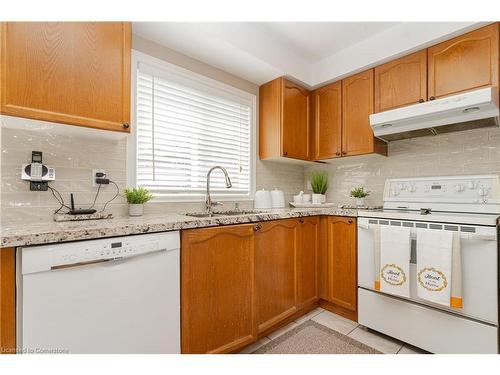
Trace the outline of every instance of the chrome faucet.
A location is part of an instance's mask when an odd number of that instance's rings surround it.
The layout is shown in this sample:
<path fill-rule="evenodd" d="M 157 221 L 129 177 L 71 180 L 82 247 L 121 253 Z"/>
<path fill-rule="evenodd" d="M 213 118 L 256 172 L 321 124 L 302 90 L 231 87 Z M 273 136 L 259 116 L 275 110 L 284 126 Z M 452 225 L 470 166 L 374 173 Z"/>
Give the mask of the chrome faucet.
<path fill-rule="evenodd" d="M 206 196 L 205 207 L 207 215 L 211 216 L 212 214 L 212 207 L 217 205 L 221 205 L 224 203 L 218 202 L 212 202 L 210 194 L 210 180 L 211 172 L 216 169 L 219 169 L 224 173 L 226 185 L 226 188 L 231 188 L 232 184 L 227 171 L 224 167 L 219 166 L 215 166 L 210 169 L 209 170 L 207 174 L 207 179 Z"/>

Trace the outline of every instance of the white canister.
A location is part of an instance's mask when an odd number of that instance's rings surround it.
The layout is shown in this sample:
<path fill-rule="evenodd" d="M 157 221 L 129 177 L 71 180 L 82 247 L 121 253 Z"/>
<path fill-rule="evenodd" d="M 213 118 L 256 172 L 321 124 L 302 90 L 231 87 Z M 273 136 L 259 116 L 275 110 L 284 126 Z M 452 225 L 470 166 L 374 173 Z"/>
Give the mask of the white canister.
<path fill-rule="evenodd" d="M 284 208 L 285 206 L 285 201 L 284 192 L 276 188 L 271 191 L 272 208 Z"/>
<path fill-rule="evenodd" d="M 255 192 L 254 201 L 254 208 L 257 209 L 268 209 L 272 208 L 272 203 L 271 192 L 264 189 Z"/>
<path fill-rule="evenodd" d="M 303 194 L 302 199 L 303 199 L 303 203 L 311 203 L 311 194 Z"/>

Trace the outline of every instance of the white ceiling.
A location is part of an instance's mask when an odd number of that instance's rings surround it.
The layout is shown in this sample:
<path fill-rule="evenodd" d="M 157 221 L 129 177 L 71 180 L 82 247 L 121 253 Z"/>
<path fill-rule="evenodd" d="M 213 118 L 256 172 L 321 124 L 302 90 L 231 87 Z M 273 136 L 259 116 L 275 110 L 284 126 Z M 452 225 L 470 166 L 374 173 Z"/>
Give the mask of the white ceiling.
<path fill-rule="evenodd" d="M 315 87 L 326 82 L 335 80 L 377 64 L 433 44 L 440 41 L 478 27 L 484 24 L 475 22 L 282 22 L 195 23 L 174 22 L 134 22 L 133 33 L 259 85 L 280 76 L 288 76 L 310 87 Z"/>
<path fill-rule="evenodd" d="M 339 51 L 348 46 L 356 43 L 393 26 L 398 23 L 392 22 L 288 22 L 283 22 L 265 23 L 255 23 L 254 26 L 259 28 L 266 33 L 276 35 L 281 39 L 283 44 L 287 45 L 290 49 L 312 64 Z"/>

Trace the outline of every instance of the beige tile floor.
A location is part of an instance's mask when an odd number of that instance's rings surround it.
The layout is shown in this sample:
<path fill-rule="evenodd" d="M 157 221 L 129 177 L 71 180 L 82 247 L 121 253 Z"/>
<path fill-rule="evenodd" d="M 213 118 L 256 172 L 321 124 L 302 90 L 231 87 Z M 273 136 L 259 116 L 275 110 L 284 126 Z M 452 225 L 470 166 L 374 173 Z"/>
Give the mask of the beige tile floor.
<path fill-rule="evenodd" d="M 353 321 L 347 319 L 318 307 L 309 313 L 299 318 L 293 322 L 274 332 L 245 348 L 239 353 L 243 354 L 247 354 L 251 353 L 285 333 L 303 323 L 309 320 L 312 320 L 327 327 L 346 335 L 379 351 L 386 354 L 421 354 L 426 352 L 418 348 L 416 348 L 380 333 L 370 330 Z"/>

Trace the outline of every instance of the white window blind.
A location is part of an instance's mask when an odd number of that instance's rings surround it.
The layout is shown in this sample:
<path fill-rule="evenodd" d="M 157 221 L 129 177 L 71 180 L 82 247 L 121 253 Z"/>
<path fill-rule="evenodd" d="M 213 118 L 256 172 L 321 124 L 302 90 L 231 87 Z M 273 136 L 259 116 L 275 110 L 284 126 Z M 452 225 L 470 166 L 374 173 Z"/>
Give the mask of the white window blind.
<path fill-rule="evenodd" d="M 227 190 L 222 172 L 215 170 L 211 176 L 211 194 L 231 197 L 251 194 L 251 128 L 253 111 L 252 102 L 248 99 L 184 76 L 177 76 L 173 73 L 160 71 L 139 63 L 137 72 L 136 113 L 136 185 L 150 189 L 155 196 L 167 198 L 171 197 L 200 198 L 204 196 L 206 189 L 206 174 L 211 167 L 219 165 L 227 169 L 233 187 Z"/>

